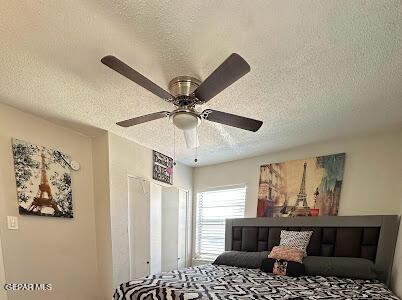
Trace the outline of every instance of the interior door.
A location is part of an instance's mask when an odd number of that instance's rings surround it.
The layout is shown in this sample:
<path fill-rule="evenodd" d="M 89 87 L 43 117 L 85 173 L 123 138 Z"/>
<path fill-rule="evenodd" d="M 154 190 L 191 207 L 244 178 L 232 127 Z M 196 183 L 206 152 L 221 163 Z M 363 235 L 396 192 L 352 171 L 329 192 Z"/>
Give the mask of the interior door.
<path fill-rule="evenodd" d="M 178 210 L 178 262 L 177 267 L 178 269 L 185 268 L 187 264 L 186 256 L 187 250 L 187 232 L 188 224 L 187 220 L 188 202 L 188 191 L 183 190 L 179 189 Z"/>
<path fill-rule="evenodd" d="M 150 188 L 150 218 L 149 223 L 150 231 L 150 274 L 156 274 L 161 272 L 161 264 L 162 242 L 162 187 L 152 182 L 151 181 Z"/>
<path fill-rule="evenodd" d="M 187 233 L 188 226 L 187 222 L 188 202 L 188 192 L 174 187 L 163 187 L 162 190 L 162 265 L 162 271 L 168 271 L 186 267 Z"/>
<path fill-rule="evenodd" d="M 163 187 L 162 190 L 162 256 L 162 271 L 168 271 L 177 269 L 178 255 L 178 225 L 179 217 L 178 219 L 179 205 L 179 189 L 172 187 Z"/>
<path fill-rule="evenodd" d="M 133 279 L 145 276 L 150 274 L 150 196 L 150 182 L 140 178 L 129 177 L 129 205 L 128 209 L 129 223 L 129 234 L 130 256 L 130 278 Z"/>

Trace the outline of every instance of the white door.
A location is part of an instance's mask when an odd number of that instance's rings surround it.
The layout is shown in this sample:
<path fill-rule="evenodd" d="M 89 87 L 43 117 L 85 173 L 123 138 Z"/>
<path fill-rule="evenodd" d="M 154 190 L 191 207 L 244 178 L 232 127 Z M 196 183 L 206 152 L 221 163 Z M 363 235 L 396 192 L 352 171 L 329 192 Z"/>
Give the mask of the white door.
<path fill-rule="evenodd" d="M 162 188 L 161 186 L 151 182 L 150 187 L 150 218 L 149 222 L 150 230 L 150 274 L 156 274 L 161 272 L 161 264 L 162 242 Z"/>
<path fill-rule="evenodd" d="M 177 269 L 178 253 L 178 230 L 179 192 L 177 188 L 171 187 L 163 187 L 162 190 L 162 256 L 162 271 L 168 271 Z"/>
<path fill-rule="evenodd" d="M 187 242 L 187 230 L 188 226 L 187 222 L 188 200 L 188 192 L 180 189 L 179 192 L 178 215 L 178 262 L 177 269 L 185 268 L 187 264 L 186 265 Z"/>
<path fill-rule="evenodd" d="M 149 275 L 150 271 L 150 182 L 146 180 L 138 178 L 129 177 L 129 204 L 128 208 L 129 226 L 130 265 L 130 278 L 133 279 Z"/>
<path fill-rule="evenodd" d="M 169 271 L 186 267 L 187 232 L 188 226 L 187 222 L 188 200 L 188 192 L 174 187 L 163 187 L 162 190 L 162 271 Z"/>

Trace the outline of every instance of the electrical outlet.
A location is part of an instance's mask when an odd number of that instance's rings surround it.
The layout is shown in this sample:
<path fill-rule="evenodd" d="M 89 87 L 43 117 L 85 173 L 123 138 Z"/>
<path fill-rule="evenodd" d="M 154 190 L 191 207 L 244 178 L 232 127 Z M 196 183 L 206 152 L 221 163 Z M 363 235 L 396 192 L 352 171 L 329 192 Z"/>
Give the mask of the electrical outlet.
<path fill-rule="evenodd" d="M 18 230 L 18 218 L 15 216 L 7 216 L 7 219 L 8 229 L 13 230 Z"/>

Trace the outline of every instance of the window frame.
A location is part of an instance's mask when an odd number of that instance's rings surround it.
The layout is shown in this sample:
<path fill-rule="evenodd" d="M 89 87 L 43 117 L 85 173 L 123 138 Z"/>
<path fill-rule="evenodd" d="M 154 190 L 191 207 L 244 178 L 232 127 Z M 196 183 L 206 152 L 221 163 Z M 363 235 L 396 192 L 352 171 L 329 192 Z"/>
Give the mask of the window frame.
<path fill-rule="evenodd" d="M 203 254 L 199 252 L 198 246 L 197 242 L 199 234 L 198 230 L 199 220 L 199 216 L 198 212 L 199 206 L 199 196 L 203 193 L 218 191 L 222 191 L 234 189 L 244 189 L 244 208 L 243 219 L 245 216 L 246 212 L 247 190 L 247 184 L 236 184 L 234 185 L 230 185 L 213 187 L 200 190 L 196 192 L 195 199 L 196 203 L 195 204 L 195 212 L 194 235 L 194 252 L 193 259 L 203 261 L 213 261 L 218 255 L 207 254 Z"/>

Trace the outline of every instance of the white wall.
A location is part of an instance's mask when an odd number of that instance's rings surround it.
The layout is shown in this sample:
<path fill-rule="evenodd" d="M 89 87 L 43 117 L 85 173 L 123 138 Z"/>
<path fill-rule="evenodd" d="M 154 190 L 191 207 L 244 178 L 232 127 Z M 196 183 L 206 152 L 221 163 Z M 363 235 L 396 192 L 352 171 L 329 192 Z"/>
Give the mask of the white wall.
<path fill-rule="evenodd" d="M 0 214 L 0 228 L 2 241 L 5 270 L 7 282 L 53 283 L 53 292 L 9 292 L 9 300 L 22 299 L 39 300 L 52 299 L 65 300 L 74 299 L 81 300 L 99 299 L 98 294 L 97 259 L 93 185 L 92 147 L 90 138 L 76 132 L 4 105 L 0 105 L 0 201 L 1 205 Z M 70 155 L 81 164 L 81 170 L 72 173 L 72 185 L 74 212 L 74 219 L 57 218 L 19 215 L 11 143 L 12 137 L 60 150 Z M 7 230 L 6 215 L 18 216 L 19 222 L 19 230 Z"/>
<path fill-rule="evenodd" d="M 109 133 L 109 158 L 110 193 L 112 240 L 113 270 L 113 282 L 115 286 L 129 279 L 129 248 L 127 227 L 128 225 L 128 216 L 127 212 L 128 200 L 128 176 L 134 176 L 143 178 L 152 181 L 152 150 L 144 147 L 131 141 L 113 134 Z M 179 163 L 174 167 L 174 186 L 182 188 L 186 190 L 192 191 L 192 168 L 186 166 Z"/>
<path fill-rule="evenodd" d="M 93 180 L 94 184 L 95 210 L 96 235 L 97 245 L 98 278 L 99 278 L 98 286 L 100 298 L 99 299 L 105 300 L 110 298 L 113 293 L 112 266 L 112 254 L 110 208 L 109 166 L 109 152 L 108 135 L 106 131 L 105 133 L 92 139 L 92 143 L 93 153 L 92 151 L 94 175 Z"/>
<path fill-rule="evenodd" d="M 54 291 L 47 293 L 37 293 L 33 295 L 25 293 L 11 294 L 9 299 L 70 299 L 110 299 L 114 288 L 118 283 L 129 280 L 128 229 L 127 207 L 128 203 L 128 176 L 138 176 L 152 181 L 152 150 L 120 137 L 107 133 L 92 139 L 74 131 L 4 105 L 0 105 L 0 192 L 0 234 L 2 238 L 6 276 L 9 282 L 48 282 L 54 284 Z M 53 148 L 60 149 L 69 154 L 81 164 L 81 170 L 72 174 L 73 196 L 75 215 L 73 220 L 30 216 L 19 216 L 11 146 L 11 136 Z M 174 170 L 174 185 L 189 191 L 192 196 L 192 168 L 178 163 Z M 6 230 L 6 215 L 18 215 L 21 229 L 17 231 Z"/>
<path fill-rule="evenodd" d="M 2 249 L 1 234 L 0 237 L 0 300 L 6 300 L 7 298 L 6 292 L 5 291 L 2 287 L 4 286 L 6 282 L 5 277 L 3 259 Z"/>
<path fill-rule="evenodd" d="M 128 175 L 136 176 L 152 180 L 152 150 L 110 133 L 94 139 L 7 106 L 0 105 L 0 234 L 2 238 L 5 269 L 8 282 L 50 282 L 54 284 L 54 292 L 47 294 L 29 295 L 29 299 L 109 299 L 114 286 L 128 279 L 129 273 L 128 237 L 127 233 Z M 369 214 L 389 214 L 402 213 L 402 130 L 383 134 L 352 139 L 347 139 L 312 145 L 273 154 L 195 169 L 179 164 L 174 169 L 174 185 L 189 191 L 191 196 L 194 181 L 194 194 L 206 188 L 236 184 L 247 184 L 246 216 L 255 217 L 256 212 L 259 170 L 261 164 L 340 152 L 347 154 L 339 214 L 344 215 Z M 73 173 L 73 196 L 75 215 L 73 220 L 18 215 L 18 210 L 11 146 L 11 136 L 65 151 L 81 163 L 81 170 Z M 393 285 L 396 292 L 402 296 L 402 229 L 399 236 L 394 270 Z M 7 231 L 5 219 L 7 215 L 17 215 L 20 220 L 20 231 Z M 51 237 L 38 234 L 44 228 L 51 228 L 59 234 Z M 9 300 L 27 299 L 26 293 L 11 294 Z M 35 259 L 44 255 L 45 260 Z"/>
<path fill-rule="evenodd" d="M 305 146 L 281 152 L 210 166 L 196 168 L 193 173 L 194 195 L 198 192 L 211 187 L 241 184 L 247 184 L 246 206 L 245 213 L 247 217 L 256 217 L 259 174 L 260 165 L 274 162 L 278 162 L 295 159 L 301 159 L 321 155 L 346 152 L 345 170 L 340 202 L 339 215 L 393 214 L 399 214 L 401 209 L 402 193 L 402 130 L 352 139 L 345 139 Z M 401 260 L 396 259 L 395 264 L 395 271 L 398 275 L 393 282 L 401 282 L 402 270 Z"/>

